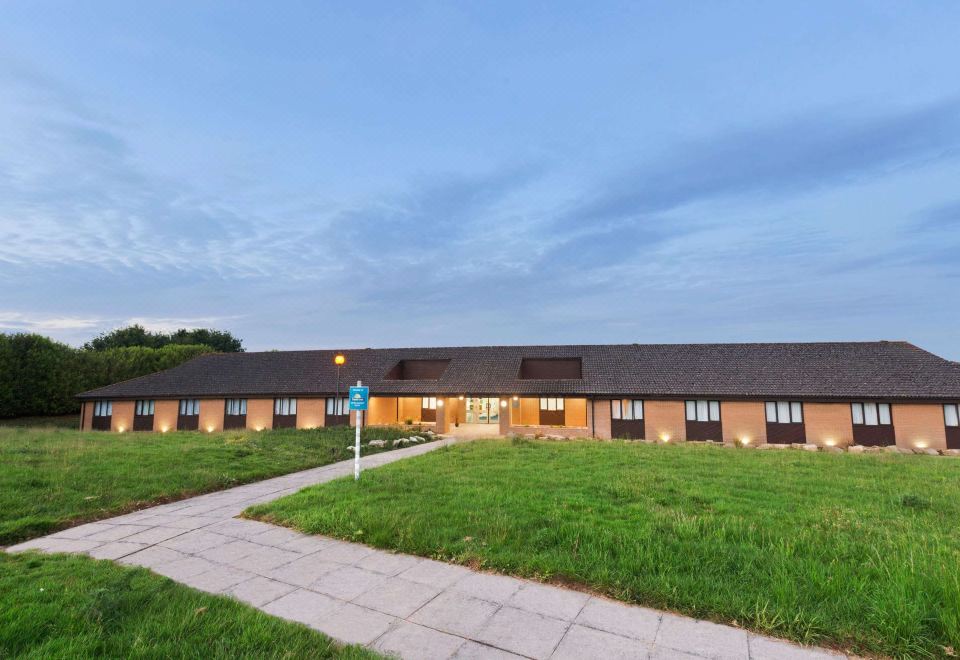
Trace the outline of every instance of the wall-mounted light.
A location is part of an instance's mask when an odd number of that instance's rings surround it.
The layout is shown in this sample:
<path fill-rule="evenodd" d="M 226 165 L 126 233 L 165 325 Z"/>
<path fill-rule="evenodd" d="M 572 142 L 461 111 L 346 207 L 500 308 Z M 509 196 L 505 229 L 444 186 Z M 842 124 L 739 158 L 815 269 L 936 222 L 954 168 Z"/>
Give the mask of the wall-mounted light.
<path fill-rule="evenodd" d="M 438 408 L 442 407 L 444 406 L 444 402 L 442 399 L 438 399 L 436 403 Z"/>
<path fill-rule="evenodd" d="M 458 399 L 462 401 L 465 398 L 464 395 L 460 395 L 459 394 Z"/>
<path fill-rule="evenodd" d="M 518 401 L 519 399 L 520 398 L 516 395 L 515 395 L 511 398 L 515 401 Z"/>
<path fill-rule="evenodd" d="M 500 402 L 500 406 L 503 408 L 507 407 L 507 401 L 505 400 L 501 400 Z"/>

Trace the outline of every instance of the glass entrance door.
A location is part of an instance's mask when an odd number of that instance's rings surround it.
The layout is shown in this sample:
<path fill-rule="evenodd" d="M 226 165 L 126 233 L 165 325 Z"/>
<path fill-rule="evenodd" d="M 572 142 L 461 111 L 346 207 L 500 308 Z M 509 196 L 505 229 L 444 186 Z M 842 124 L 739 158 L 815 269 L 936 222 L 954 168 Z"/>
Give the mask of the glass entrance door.
<path fill-rule="evenodd" d="M 499 400 L 496 398 L 480 397 L 466 397 L 466 423 L 480 423 L 499 424 Z"/>

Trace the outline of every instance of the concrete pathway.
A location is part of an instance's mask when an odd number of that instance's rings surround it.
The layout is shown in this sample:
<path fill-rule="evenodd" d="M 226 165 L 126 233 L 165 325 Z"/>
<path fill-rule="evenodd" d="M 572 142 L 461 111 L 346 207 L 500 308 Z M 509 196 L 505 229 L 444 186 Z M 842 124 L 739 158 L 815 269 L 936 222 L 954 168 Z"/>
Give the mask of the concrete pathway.
<path fill-rule="evenodd" d="M 383 653 L 418 660 L 437 658 L 725 658 L 749 660 L 781 660 L 843 657 L 821 650 L 801 647 L 734 628 L 634 606 L 534 582 L 473 571 L 463 567 L 318 536 L 309 536 L 268 524 L 234 518 L 247 507 L 278 498 L 317 483 L 352 474 L 352 461 L 346 461 L 79 526 L 9 548 L 10 552 L 34 549 L 46 552 L 73 552 L 145 567 L 199 590 L 232 596 L 273 615 L 306 624 L 341 641 L 366 645 Z M 427 452 L 456 441 L 448 439 L 363 458 L 366 469 Z"/>

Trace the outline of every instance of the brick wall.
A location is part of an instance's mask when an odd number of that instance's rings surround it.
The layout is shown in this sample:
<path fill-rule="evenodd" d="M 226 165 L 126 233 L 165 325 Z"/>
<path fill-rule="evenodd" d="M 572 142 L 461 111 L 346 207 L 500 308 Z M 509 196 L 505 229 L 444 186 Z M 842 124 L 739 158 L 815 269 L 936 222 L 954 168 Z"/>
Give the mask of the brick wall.
<path fill-rule="evenodd" d="M 832 443 L 836 446 L 843 447 L 853 443 L 853 431 L 850 403 L 803 403 L 804 419 L 807 442 L 823 446 Z"/>
<path fill-rule="evenodd" d="M 594 400 L 591 407 L 592 413 L 592 418 L 588 420 L 591 431 L 597 438 L 609 439 L 612 437 L 611 418 L 611 402 L 608 400 Z"/>
<path fill-rule="evenodd" d="M 323 426 L 325 414 L 325 398 L 298 398 L 297 403 L 297 428 L 304 429 L 316 428 Z"/>
<path fill-rule="evenodd" d="M 179 399 L 169 400 L 156 400 L 154 408 L 154 423 L 153 430 L 158 432 L 173 431 L 177 430 L 177 423 L 179 411 Z"/>
<path fill-rule="evenodd" d="M 891 412 L 894 426 L 897 446 L 908 448 L 915 448 L 928 447 L 938 449 L 946 449 L 946 430 L 943 408 L 942 404 L 893 404 Z"/>
<path fill-rule="evenodd" d="M 268 399 L 248 399 L 247 405 L 246 428 L 255 430 L 272 429 L 273 408 L 274 406 L 273 398 Z"/>
<path fill-rule="evenodd" d="M 684 401 L 673 401 L 647 400 L 644 404 L 645 432 L 648 440 L 659 440 L 667 438 L 674 441 L 684 440 L 686 436 L 686 427 Z"/>
<path fill-rule="evenodd" d="M 127 432 L 132 430 L 135 405 L 135 401 L 112 401 L 111 431 L 118 432 Z"/>
<path fill-rule="evenodd" d="M 223 431 L 225 404 L 225 399 L 204 399 L 200 401 L 199 422 L 199 430 L 205 432 Z"/>
<path fill-rule="evenodd" d="M 766 425 L 765 404 L 761 401 L 742 402 L 738 401 L 721 401 L 721 414 L 723 438 L 724 442 L 733 442 L 737 440 L 746 441 L 753 445 L 766 443 Z"/>

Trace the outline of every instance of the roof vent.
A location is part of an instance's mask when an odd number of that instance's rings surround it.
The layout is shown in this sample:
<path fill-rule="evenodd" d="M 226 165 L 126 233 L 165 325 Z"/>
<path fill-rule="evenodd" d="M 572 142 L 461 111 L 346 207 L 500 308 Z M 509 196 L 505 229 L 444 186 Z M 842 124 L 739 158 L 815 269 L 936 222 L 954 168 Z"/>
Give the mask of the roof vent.
<path fill-rule="evenodd" d="M 525 379 L 555 380 L 560 379 L 582 379 L 582 367 L 581 358 L 522 358 L 518 378 Z"/>
<path fill-rule="evenodd" d="M 449 359 L 406 359 L 400 361 L 384 375 L 384 380 L 437 380 L 441 378 L 449 364 Z"/>

